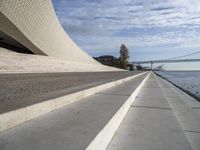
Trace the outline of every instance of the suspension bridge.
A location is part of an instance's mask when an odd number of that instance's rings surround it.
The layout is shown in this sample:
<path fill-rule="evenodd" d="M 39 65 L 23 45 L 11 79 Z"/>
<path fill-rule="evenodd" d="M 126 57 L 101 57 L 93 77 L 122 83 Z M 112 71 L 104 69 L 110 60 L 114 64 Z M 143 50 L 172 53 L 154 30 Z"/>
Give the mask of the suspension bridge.
<path fill-rule="evenodd" d="M 195 55 L 200 53 L 200 51 L 197 51 L 189 54 L 176 57 L 164 59 L 156 60 L 140 61 L 134 61 L 129 63 L 137 65 L 145 64 L 149 64 L 151 65 L 151 69 L 153 68 L 153 64 L 158 63 L 174 63 L 189 62 L 200 62 L 200 59 L 179 59 L 182 58 Z"/>

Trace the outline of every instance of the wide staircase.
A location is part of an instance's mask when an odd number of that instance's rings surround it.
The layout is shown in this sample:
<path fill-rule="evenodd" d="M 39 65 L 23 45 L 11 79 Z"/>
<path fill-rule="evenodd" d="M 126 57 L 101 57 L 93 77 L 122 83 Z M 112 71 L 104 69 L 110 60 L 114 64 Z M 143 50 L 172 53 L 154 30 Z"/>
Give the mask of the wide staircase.
<path fill-rule="evenodd" d="M 123 70 L 112 67 L 110 67 L 102 65 L 96 66 L 96 65 L 84 63 L 85 62 L 80 63 L 72 61 L 68 61 L 55 58 L 56 57 L 37 55 L 19 53 L 0 47 L 0 73 L 6 73 L 4 74 L 13 73 L 45 73 L 50 72 L 48 73 L 55 72 L 95 72 L 116 71 L 123 71 Z"/>
<path fill-rule="evenodd" d="M 144 72 L 130 77 L 101 84 L 89 89 L 85 89 L 81 96 L 77 96 L 65 97 L 46 101 L 41 105 L 36 105 L 14 110 L 0 115 L 1 126 L 0 141 L 0 149 L 3 150 L 62 150 L 104 150 L 106 149 L 127 150 L 199 150 L 200 148 L 200 104 L 192 98 L 169 83 L 156 75 L 152 72 Z M 47 109 L 41 109 L 47 106 L 52 106 Z M 27 120 L 27 113 L 29 118 Z M 17 122 L 18 119 L 22 121 Z"/>

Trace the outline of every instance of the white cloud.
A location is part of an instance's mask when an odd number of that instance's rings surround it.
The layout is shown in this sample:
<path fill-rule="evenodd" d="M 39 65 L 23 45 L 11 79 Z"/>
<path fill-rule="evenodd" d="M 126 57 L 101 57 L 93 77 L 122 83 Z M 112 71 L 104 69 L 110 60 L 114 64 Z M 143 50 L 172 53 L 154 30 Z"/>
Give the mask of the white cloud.
<path fill-rule="evenodd" d="M 131 49 L 138 47 L 168 46 L 176 48 L 181 48 L 200 47 L 200 0 L 123 0 L 76 0 L 72 1 L 68 0 L 53 0 L 58 15 L 64 27 L 74 40 L 84 49 L 89 52 L 92 50 L 95 51 L 116 50 L 121 43 L 127 43 L 128 47 Z"/>

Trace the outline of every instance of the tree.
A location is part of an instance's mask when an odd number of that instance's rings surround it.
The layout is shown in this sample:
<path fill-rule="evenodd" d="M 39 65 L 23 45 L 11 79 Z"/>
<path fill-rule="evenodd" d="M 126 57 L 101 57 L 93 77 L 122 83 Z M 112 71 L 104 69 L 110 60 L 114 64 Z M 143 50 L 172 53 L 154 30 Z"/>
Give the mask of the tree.
<path fill-rule="evenodd" d="M 120 60 L 123 61 L 127 61 L 129 57 L 129 54 L 128 49 L 123 43 L 120 48 Z"/>
<path fill-rule="evenodd" d="M 122 44 L 120 48 L 120 68 L 125 69 L 127 69 L 128 60 L 129 56 L 128 48 L 123 44 Z"/>

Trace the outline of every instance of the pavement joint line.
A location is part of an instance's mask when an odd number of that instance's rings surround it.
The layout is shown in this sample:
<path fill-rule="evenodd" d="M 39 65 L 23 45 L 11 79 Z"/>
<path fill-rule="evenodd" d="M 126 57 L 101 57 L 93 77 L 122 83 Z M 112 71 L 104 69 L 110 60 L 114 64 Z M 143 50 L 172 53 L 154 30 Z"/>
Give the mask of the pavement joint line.
<path fill-rule="evenodd" d="M 107 95 L 120 96 L 125 96 L 130 97 L 131 95 L 120 94 L 116 94 L 106 93 L 97 93 L 95 94 L 103 95 Z"/>
<path fill-rule="evenodd" d="M 160 88 L 169 89 L 171 88 L 165 87 L 159 87 L 147 86 L 142 87 L 144 88 L 148 88 L 155 89 Z"/>
<path fill-rule="evenodd" d="M 200 109 L 200 107 L 192 107 L 192 109 Z"/>
<path fill-rule="evenodd" d="M 160 98 L 151 96 L 145 96 L 147 95 L 143 96 L 139 97 L 141 96 L 137 97 L 135 98 L 140 100 L 141 99 L 147 99 L 160 100 L 167 100 L 165 98 L 161 97 Z"/>
<path fill-rule="evenodd" d="M 172 96 L 167 96 L 165 95 L 166 98 L 170 98 L 177 99 L 177 97 L 180 101 L 180 96 L 182 95 L 176 96 L 178 97 Z"/>
<path fill-rule="evenodd" d="M 163 107 L 157 107 L 143 106 L 131 105 L 131 107 L 137 107 L 141 108 L 139 107 L 144 108 L 156 109 L 160 109 L 173 110 L 171 108 Z"/>
<path fill-rule="evenodd" d="M 200 131 L 196 131 L 188 130 L 184 130 L 182 131 L 189 132 L 196 133 L 200 133 Z"/>

